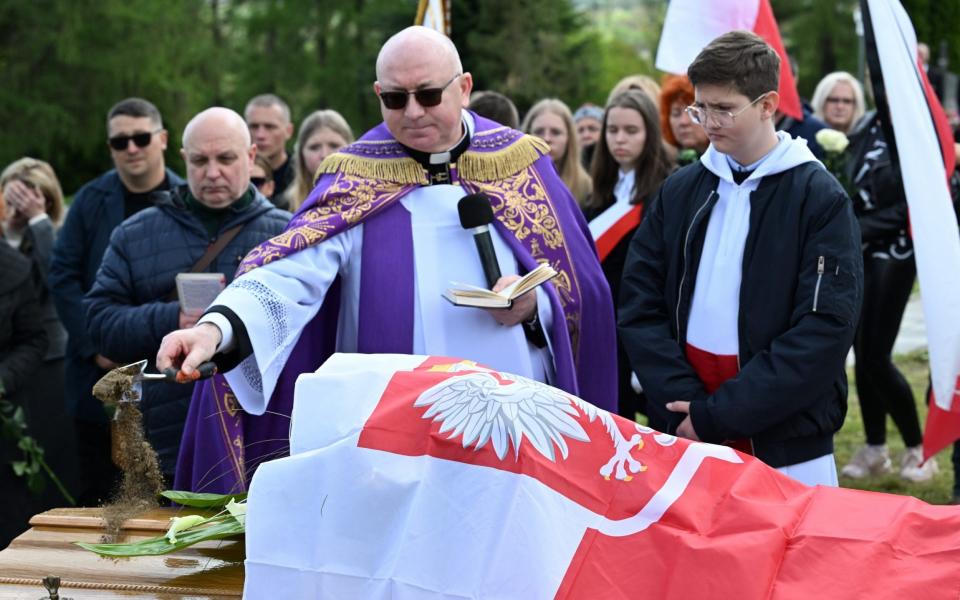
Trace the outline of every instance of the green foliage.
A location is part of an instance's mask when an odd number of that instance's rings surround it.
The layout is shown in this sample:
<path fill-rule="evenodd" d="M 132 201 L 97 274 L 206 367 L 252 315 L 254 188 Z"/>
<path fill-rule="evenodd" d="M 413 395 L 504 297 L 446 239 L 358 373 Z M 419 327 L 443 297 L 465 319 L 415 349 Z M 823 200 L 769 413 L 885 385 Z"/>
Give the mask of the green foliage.
<path fill-rule="evenodd" d="M 245 531 L 245 525 L 239 520 L 227 512 L 221 512 L 197 525 L 183 530 L 177 534 L 175 543 L 170 542 L 165 535 L 132 543 L 95 544 L 75 542 L 78 546 L 103 556 L 120 557 L 164 555 L 198 543 L 203 541 L 218 540 L 243 535 Z"/>
<path fill-rule="evenodd" d="M 46 478 L 51 479 L 66 500 L 72 505 L 76 502 L 44 460 L 44 450 L 28 433 L 28 425 L 23 408 L 6 399 L 0 398 L 0 437 L 14 444 L 21 454 L 21 459 L 9 461 L 16 476 L 23 477 L 29 490 L 35 494 L 42 493 L 46 485 Z"/>
<path fill-rule="evenodd" d="M 945 51 L 950 70 L 957 71 L 960 66 L 960 30 L 957 26 L 960 22 L 960 0 L 904 0 L 903 4 L 911 18 L 919 41 L 927 43 L 931 50 L 931 64 L 936 64 Z"/>
<path fill-rule="evenodd" d="M 164 497 L 180 505 L 199 508 L 216 508 L 226 506 L 231 500 L 236 501 L 241 501 L 246 499 L 247 493 L 231 494 L 197 493 L 193 492 L 172 490 L 166 490 L 160 493 Z"/>

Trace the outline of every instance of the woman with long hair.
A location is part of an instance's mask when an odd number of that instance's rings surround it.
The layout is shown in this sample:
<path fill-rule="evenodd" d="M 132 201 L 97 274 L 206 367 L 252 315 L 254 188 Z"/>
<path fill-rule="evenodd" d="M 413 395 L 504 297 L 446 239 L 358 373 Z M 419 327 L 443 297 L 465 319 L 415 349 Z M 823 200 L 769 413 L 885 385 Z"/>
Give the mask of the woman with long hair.
<path fill-rule="evenodd" d="M 525 132 L 544 139 L 550 145 L 550 156 L 562 180 L 582 207 L 590 195 L 592 186 L 590 178 L 580 161 L 580 149 L 571 111 L 563 102 L 557 99 L 542 99 L 529 109 L 520 128 Z"/>
<path fill-rule="evenodd" d="M 650 200 L 673 167 L 661 134 L 659 112 L 653 100 L 640 90 L 628 90 L 613 97 L 608 103 L 604 112 L 602 134 L 597 144 L 591 169 L 595 189 L 584 211 L 598 249 L 603 270 L 610 286 L 615 306 L 618 302 L 621 278 L 630 240 L 640 223 L 645 204 Z M 643 399 L 633 381 L 633 375 L 625 352 L 618 339 L 619 414 L 633 420 L 637 411 L 643 409 Z"/>
<path fill-rule="evenodd" d="M 295 213 L 312 190 L 314 177 L 321 162 L 329 155 L 352 142 L 354 137 L 348 122 L 337 112 L 329 109 L 312 112 L 301 124 L 295 146 L 294 181 L 285 193 L 289 204 L 289 211 Z"/>
<path fill-rule="evenodd" d="M 828 74 L 820 81 L 815 89 L 812 101 L 815 117 L 821 120 L 831 128 L 840 131 L 845 134 L 850 134 L 859 120 L 864 116 L 866 108 L 862 85 L 854 76 L 846 72 L 839 71 Z"/>

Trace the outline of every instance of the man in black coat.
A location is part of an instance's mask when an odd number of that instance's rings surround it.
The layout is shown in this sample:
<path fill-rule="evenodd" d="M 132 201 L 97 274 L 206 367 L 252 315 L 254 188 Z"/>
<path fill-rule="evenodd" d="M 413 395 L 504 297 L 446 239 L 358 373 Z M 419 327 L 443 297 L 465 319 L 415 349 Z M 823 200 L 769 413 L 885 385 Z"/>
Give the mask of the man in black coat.
<path fill-rule="evenodd" d="M 112 232 L 123 220 L 152 205 L 154 193 L 184 183 L 177 174 L 166 168 L 164 158 L 168 137 L 159 112 L 153 104 L 140 98 L 128 98 L 111 107 L 107 115 L 107 142 L 115 168 L 86 184 L 77 192 L 56 241 L 48 274 L 48 284 L 60 319 L 68 333 L 65 361 L 66 401 L 69 412 L 73 415 L 77 438 L 77 453 L 86 490 L 78 496 L 78 504 L 87 506 L 96 505 L 107 499 L 119 473 L 111 462 L 109 423 L 101 403 L 92 396 L 92 387 L 108 370 L 119 365 L 105 357 L 88 335 L 82 305 L 84 295 L 91 289 Z"/>
<path fill-rule="evenodd" d="M 90 336 L 96 346 L 113 361 L 127 363 L 154 356 L 165 334 L 194 324 L 199 314 L 183 313 L 174 293 L 176 274 L 190 271 L 222 235 L 238 227 L 240 232 L 214 257 L 206 272 L 222 273 L 229 284 L 243 256 L 253 247 L 283 230 L 291 214 L 276 208 L 250 184 L 250 173 L 256 151 L 242 117 L 226 108 L 211 108 L 194 117 L 184 130 L 182 153 L 187 165 L 188 185 L 177 186 L 159 199 L 156 206 L 134 216 L 114 231 L 95 283 L 84 302 Z M 162 472 L 172 477 L 193 386 L 160 382 L 144 383 L 142 401 L 147 437 L 159 454 Z"/>
<path fill-rule="evenodd" d="M 632 241 L 623 276 L 618 323 L 626 351 L 646 393 L 651 426 L 689 439 L 732 444 L 806 484 L 837 484 L 832 441 L 845 416 L 847 390 L 844 363 L 858 318 L 864 284 L 859 231 L 849 200 L 838 182 L 817 162 L 804 143 L 774 129 L 773 119 L 778 105 L 779 57 L 765 42 L 751 33 L 739 31 L 722 35 L 705 48 L 687 70 L 697 95 L 690 116 L 704 127 L 712 144 L 698 162 L 682 169 L 666 180 Z"/>

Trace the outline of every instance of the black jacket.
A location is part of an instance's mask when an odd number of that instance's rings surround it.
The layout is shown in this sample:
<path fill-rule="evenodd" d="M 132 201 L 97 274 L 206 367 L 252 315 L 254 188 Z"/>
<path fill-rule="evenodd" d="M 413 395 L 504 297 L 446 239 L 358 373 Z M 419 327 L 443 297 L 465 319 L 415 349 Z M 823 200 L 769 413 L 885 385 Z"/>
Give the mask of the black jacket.
<path fill-rule="evenodd" d="M 90 339 L 103 355 L 124 365 L 146 358 L 152 364 L 163 336 L 179 328 L 179 304 L 167 297 L 175 288 L 175 278 L 178 273 L 188 271 L 202 257 L 212 240 L 198 217 L 185 206 L 186 185 L 161 195 L 155 207 L 140 212 L 123 222 L 113 233 L 95 282 L 84 301 Z M 148 438 L 159 454 L 163 471 L 173 473 L 193 385 L 151 382 L 143 385 L 142 407 Z M 284 230 L 290 213 L 277 209 L 257 191 L 254 201 L 244 208 L 231 207 L 217 235 L 239 224 L 245 226 L 217 257 L 207 271 L 225 274 L 228 284 L 242 259 L 251 248 Z"/>
<path fill-rule="evenodd" d="M 35 373 L 47 349 L 48 341 L 38 300 L 39 293 L 30 261 L 8 245 L 6 241 L 0 238 L 0 383 L 3 389 L 1 396 L 11 396 L 24 386 L 26 379 Z"/>
<path fill-rule="evenodd" d="M 68 408 L 77 419 L 90 422 L 106 422 L 106 415 L 101 404 L 91 394 L 92 386 L 106 373 L 95 364 L 94 357 L 100 351 L 88 337 L 82 304 L 84 296 L 92 287 L 113 230 L 124 220 L 125 202 L 124 186 L 116 170 L 111 170 L 84 185 L 76 194 L 56 239 L 48 275 L 49 288 L 61 321 L 68 333 L 66 352 L 66 377 L 69 384 L 65 390 Z M 171 186 L 185 183 L 175 172 L 166 169 L 166 179 Z"/>
<path fill-rule="evenodd" d="M 862 299 L 863 280 L 859 230 L 849 200 L 837 181 L 817 163 L 810 162 L 764 178 L 751 197 L 750 227 L 744 251 L 740 292 L 739 345 L 741 372 L 709 396 L 685 357 L 686 331 L 696 277 L 710 214 L 716 202 L 719 178 L 698 162 L 680 170 L 664 183 L 631 243 L 623 277 L 618 324 L 623 343 L 647 395 L 651 426 L 673 433 L 684 415 L 666 411 L 665 404 L 674 400 L 691 401 L 691 421 L 701 440 L 715 443 L 730 439 L 750 438 L 756 455 L 774 468 L 809 460 L 832 452 L 832 435 L 844 423 L 847 387 L 844 360 L 851 345 Z"/>

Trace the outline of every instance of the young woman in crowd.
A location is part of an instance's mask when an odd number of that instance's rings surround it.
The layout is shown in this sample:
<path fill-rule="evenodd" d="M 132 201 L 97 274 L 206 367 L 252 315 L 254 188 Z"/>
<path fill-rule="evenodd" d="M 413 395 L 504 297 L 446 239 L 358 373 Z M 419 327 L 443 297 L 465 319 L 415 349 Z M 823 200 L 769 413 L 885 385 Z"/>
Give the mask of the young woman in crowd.
<path fill-rule="evenodd" d="M 663 81 L 659 101 L 661 131 L 665 141 L 677 149 L 677 162 L 682 166 L 696 161 L 710 144 L 703 127 L 693 122 L 685 109 L 694 102 L 694 89 L 688 77 L 684 75 L 667 75 Z"/>
<path fill-rule="evenodd" d="M 863 89 L 859 81 L 853 76 L 846 72 L 839 71 L 828 74 L 818 84 L 812 98 L 812 103 L 815 117 L 821 120 L 831 128 L 846 134 L 850 134 L 854 127 L 863 116 L 865 112 L 865 103 Z"/>
<path fill-rule="evenodd" d="M 295 161 L 295 178 L 286 193 L 289 204 L 289 211 L 295 213 L 312 190 L 314 176 L 319 165 L 326 157 L 352 142 L 354 138 L 349 123 L 335 110 L 320 110 L 312 113 L 301 123 L 294 151 Z"/>
<path fill-rule="evenodd" d="M 582 208 L 591 194 L 591 181 L 589 175 L 580 162 L 580 150 L 572 115 L 568 107 L 562 101 L 555 99 L 544 99 L 534 104 L 524 118 L 521 128 L 524 132 L 544 139 L 550 145 L 550 156 L 561 178 Z"/>
<path fill-rule="evenodd" d="M 630 240 L 640 222 L 645 204 L 652 200 L 657 189 L 673 168 L 662 138 L 658 110 L 653 100 L 640 90 L 629 90 L 612 97 L 604 112 L 602 131 L 594 156 L 591 171 L 594 184 L 594 191 L 585 209 L 591 232 L 597 245 L 603 270 L 610 286 L 614 303 L 618 301 L 621 277 Z M 619 411 L 622 416 L 633 419 L 637 411 L 642 409 L 643 401 L 625 353 L 618 340 L 618 365 Z"/>

